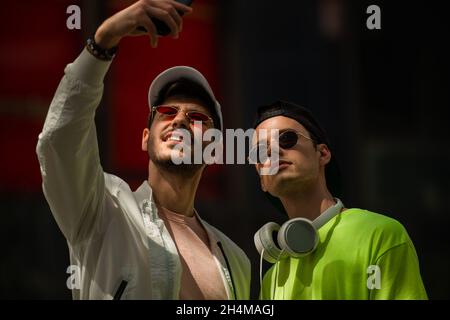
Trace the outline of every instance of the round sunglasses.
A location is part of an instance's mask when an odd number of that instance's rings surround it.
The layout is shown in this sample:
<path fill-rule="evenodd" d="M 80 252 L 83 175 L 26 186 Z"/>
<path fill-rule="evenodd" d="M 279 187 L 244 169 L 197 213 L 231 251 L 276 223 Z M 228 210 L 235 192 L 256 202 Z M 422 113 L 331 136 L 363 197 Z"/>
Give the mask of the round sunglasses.
<path fill-rule="evenodd" d="M 177 115 L 180 110 L 179 108 L 175 106 L 165 105 L 159 105 L 161 106 L 156 106 L 152 107 L 152 111 L 154 112 L 155 111 L 165 118 L 174 117 Z M 213 119 L 209 116 L 201 112 L 197 111 L 187 111 L 189 112 L 185 112 L 186 117 L 192 122 L 198 121 L 203 123 L 201 124 L 211 123 Z"/>
<path fill-rule="evenodd" d="M 290 149 L 294 147 L 298 142 L 300 136 L 312 141 L 314 140 L 300 132 L 296 131 L 292 129 L 288 129 L 280 133 L 278 140 L 278 146 L 283 149 Z M 262 163 L 266 162 L 269 157 L 270 147 L 267 143 L 259 143 L 250 149 L 248 160 L 254 163 Z"/>

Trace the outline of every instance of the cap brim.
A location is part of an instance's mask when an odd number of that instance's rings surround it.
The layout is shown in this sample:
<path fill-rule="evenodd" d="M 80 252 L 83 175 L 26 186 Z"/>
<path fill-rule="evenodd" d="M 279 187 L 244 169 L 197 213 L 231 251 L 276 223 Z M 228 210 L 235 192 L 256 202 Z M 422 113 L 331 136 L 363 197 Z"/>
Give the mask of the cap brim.
<path fill-rule="evenodd" d="M 155 102 L 158 98 L 160 92 L 164 87 L 164 86 L 181 78 L 185 78 L 189 80 L 193 81 L 201 85 L 206 91 L 210 95 L 211 99 L 215 102 L 215 110 L 220 120 L 220 130 L 223 130 L 223 121 L 222 116 L 221 107 L 219 103 L 216 99 L 212 90 L 208 82 L 204 76 L 197 70 L 191 67 L 187 66 L 177 66 L 168 69 L 159 74 L 153 81 L 150 86 L 148 94 L 148 100 L 150 111 Z"/>

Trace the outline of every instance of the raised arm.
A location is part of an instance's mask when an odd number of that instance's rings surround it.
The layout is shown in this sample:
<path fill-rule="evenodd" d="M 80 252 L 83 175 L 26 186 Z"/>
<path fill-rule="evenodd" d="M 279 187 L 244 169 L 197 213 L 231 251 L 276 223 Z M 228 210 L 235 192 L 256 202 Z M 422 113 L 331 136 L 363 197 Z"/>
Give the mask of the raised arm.
<path fill-rule="evenodd" d="M 100 162 L 94 118 L 96 109 L 101 99 L 103 91 L 103 80 L 111 62 L 98 59 L 85 49 L 76 60 L 65 68 L 65 74 L 58 87 L 48 112 L 43 129 L 38 140 L 37 151 L 43 182 L 43 190 L 52 212 L 61 230 L 68 241 L 74 244 L 87 238 L 96 232 L 102 232 L 98 221 L 102 219 L 105 194 L 105 184 L 103 172 Z M 172 31 L 172 36 L 176 37 L 180 31 L 182 22 L 179 12 L 189 13 L 191 8 L 170 0 L 153 1 L 149 0 L 141 0 L 107 19 L 98 29 L 95 35 L 95 41 L 102 49 L 109 49 L 117 45 L 124 36 L 149 35 L 154 48 L 157 44 L 156 28 L 150 18 L 156 18 L 166 23 Z M 137 27 L 144 27 L 148 32 L 137 31 Z"/>

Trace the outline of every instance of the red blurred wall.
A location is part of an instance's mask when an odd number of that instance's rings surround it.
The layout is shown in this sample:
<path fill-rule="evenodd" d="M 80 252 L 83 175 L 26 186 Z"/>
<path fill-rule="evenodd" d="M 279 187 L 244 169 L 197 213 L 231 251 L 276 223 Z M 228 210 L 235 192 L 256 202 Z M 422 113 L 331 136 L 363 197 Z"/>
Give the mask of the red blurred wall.
<path fill-rule="evenodd" d="M 3 3 L 0 12 L 1 29 L 0 74 L 0 192 L 32 192 L 40 190 L 40 174 L 35 149 L 38 135 L 42 128 L 44 118 L 54 92 L 63 73 L 64 66 L 74 58 L 79 50 L 81 41 L 80 31 L 71 31 L 66 28 L 66 7 L 78 1 L 10 1 Z"/>
<path fill-rule="evenodd" d="M 83 30 L 67 30 L 66 25 L 66 8 L 73 3 L 79 5 L 83 16 L 83 6 L 81 1 L 44 0 L 37 2 L 9 2 L 0 12 L 0 20 L 2 24 L 2 38 L 0 54 L 0 192 L 40 192 L 41 179 L 35 149 L 38 135 L 42 128 L 47 110 L 66 64 L 74 60 L 84 45 Z M 160 39 L 158 49 L 152 49 L 147 37 L 127 38 L 122 41 L 108 78 L 110 85 L 106 99 L 110 133 L 104 136 L 108 141 L 102 141 L 109 146 L 109 162 L 116 173 L 130 182 L 134 188 L 146 178 L 147 170 L 147 158 L 140 148 L 141 135 L 148 114 L 147 91 L 152 79 L 163 70 L 174 65 L 187 65 L 195 67 L 206 76 L 217 96 L 220 96 L 217 69 L 217 60 L 215 32 L 215 0 L 195 0 L 193 13 L 185 17 L 183 31 L 179 40 L 168 38 Z M 204 178 L 207 187 L 202 189 L 204 194 L 216 195 L 219 189 L 212 188 L 212 181 L 217 180 L 220 174 L 218 167 L 208 168 L 208 177 Z M 133 1 L 110 1 L 107 10 L 112 14 Z M 23 15 L 23 22 L 18 24 L 17 15 Z"/>

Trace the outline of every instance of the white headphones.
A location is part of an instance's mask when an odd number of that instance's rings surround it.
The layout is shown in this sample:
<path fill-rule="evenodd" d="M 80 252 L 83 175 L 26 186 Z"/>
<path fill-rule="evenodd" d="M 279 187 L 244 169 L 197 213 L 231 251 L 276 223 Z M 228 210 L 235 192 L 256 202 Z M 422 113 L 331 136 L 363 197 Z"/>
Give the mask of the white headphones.
<path fill-rule="evenodd" d="M 344 205 L 339 199 L 335 198 L 336 204 L 325 211 L 313 221 L 305 218 L 296 218 L 286 221 L 281 227 L 276 223 L 272 222 L 268 222 L 255 233 L 254 240 L 256 248 L 267 262 L 274 263 L 281 259 L 286 258 L 290 256 L 296 258 L 305 256 L 313 252 L 316 248 L 319 241 L 318 230 L 329 221 L 342 211 Z M 273 233 L 278 231 L 277 241 L 274 241 Z"/>

